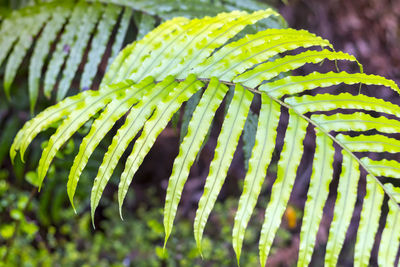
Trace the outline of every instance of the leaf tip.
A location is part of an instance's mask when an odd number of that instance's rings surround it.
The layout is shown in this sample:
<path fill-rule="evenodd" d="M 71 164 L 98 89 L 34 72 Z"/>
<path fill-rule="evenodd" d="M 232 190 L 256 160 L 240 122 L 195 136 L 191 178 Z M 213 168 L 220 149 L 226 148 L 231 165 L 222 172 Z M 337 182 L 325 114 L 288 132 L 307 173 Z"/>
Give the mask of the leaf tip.
<path fill-rule="evenodd" d="M 266 266 L 267 259 L 267 255 L 264 250 L 263 246 L 260 246 L 259 249 L 259 258 L 260 266 Z"/>
<path fill-rule="evenodd" d="M 15 149 L 11 148 L 9 152 L 9 154 L 12 165 L 14 165 L 14 164 L 16 153 Z"/>
<path fill-rule="evenodd" d="M 164 240 L 163 249 L 163 254 L 165 254 L 166 245 L 168 240 L 168 239 L 167 235 Z"/>
<path fill-rule="evenodd" d="M 5 81 L 3 85 L 4 86 L 4 90 L 5 94 L 7 100 L 10 101 L 11 97 L 10 96 L 10 90 L 11 84 L 12 83 Z"/>
<path fill-rule="evenodd" d="M 91 215 L 91 220 L 93 229 L 96 229 L 94 219 L 94 214 L 95 212 L 92 208 Z"/>
<path fill-rule="evenodd" d="M 196 242 L 197 248 L 201 258 L 204 259 L 202 248 L 202 244 L 201 240 L 200 240 L 196 238 Z"/>
<path fill-rule="evenodd" d="M 70 203 L 73 209 L 75 214 L 77 214 L 77 213 L 73 200 L 73 195 L 70 194 L 68 190 L 68 194 L 70 202 Z"/>
<path fill-rule="evenodd" d="M 237 266 L 240 267 L 240 252 L 235 254 L 237 255 L 236 256 Z"/>
<path fill-rule="evenodd" d="M 119 205 L 119 214 L 122 221 L 124 221 L 124 219 L 122 213 L 122 205 Z"/>
<path fill-rule="evenodd" d="M 24 163 L 25 165 L 25 161 L 24 156 L 25 151 L 26 150 L 22 149 L 20 151 L 20 158 L 23 164 Z"/>

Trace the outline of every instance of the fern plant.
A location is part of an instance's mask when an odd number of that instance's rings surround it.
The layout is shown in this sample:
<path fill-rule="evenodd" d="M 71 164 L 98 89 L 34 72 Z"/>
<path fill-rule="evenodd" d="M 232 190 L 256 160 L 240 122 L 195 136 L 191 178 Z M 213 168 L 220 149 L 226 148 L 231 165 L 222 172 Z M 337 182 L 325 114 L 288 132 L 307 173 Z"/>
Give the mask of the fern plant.
<path fill-rule="evenodd" d="M 289 75 L 283 78 L 278 74 L 287 73 L 309 63 L 319 63 L 325 60 L 358 62 L 353 56 L 334 50 L 328 41 L 304 30 L 284 29 L 268 29 L 244 36 L 239 36 L 245 27 L 268 17 L 280 17 L 276 12 L 268 9 L 251 13 L 236 11 L 193 20 L 177 17 L 162 24 L 141 39 L 126 47 L 117 57 L 108 70 L 98 91 L 85 91 L 68 98 L 48 108 L 26 123 L 15 138 L 10 151 L 11 160 L 19 151 L 22 160 L 29 145 L 36 135 L 58 122 L 57 131 L 52 135 L 43 151 L 38 168 L 38 175 L 41 185 L 57 151 L 81 126 L 96 115 L 89 132 L 84 138 L 72 165 L 68 179 L 67 190 L 72 205 L 79 178 L 93 151 L 118 120 L 126 114 L 125 121 L 114 136 L 95 177 L 91 195 L 91 208 L 92 218 L 115 167 L 130 143 L 137 137 L 120 179 L 118 197 L 121 218 L 124 198 L 136 172 L 158 136 L 186 100 L 195 105 L 193 112 L 188 112 L 189 123 L 174 164 L 167 191 L 164 211 L 165 245 L 170 236 L 181 195 L 191 167 L 212 123 L 216 111 L 231 88 L 233 94 L 222 125 L 202 196 L 199 202 L 194 223 L 194 236 L 200 251 L 204 228 L 223 184 L 254 98 L 261 98 L 258 124 L 232 232 L 232 243 L 239 262 L 245 230 L 258 199 L 275 146 L 279 121 L 288 112 L 289 117 L 284 138 L 284 143 L 277 166 L 277 176 L 272 187 L 271 197 L 266 210 L 259 243 L 260 264 L 264 266 L 290 196 L 303 153 L 303 141 L 309 129 L 315 132 L 315 153 L 301 228 L 298 266 L 307 266 L 310 261 L 333 174 L 333 160 L 336 152 L 341 155 L 341 169 L 333 218 L 330 228 L 325 259 L 326 266 L 336 266 L 354 210 L 361 170 L 366 171 L 366 189 L 355 248 L 354 265 L 367 267 L 378 228 L 385 195 L 389 209 L 379 244 L 378 263 L 383 266 L 394 265 L 399 246 L 400 230 L 400 189 L 391 183 L 400 175 L 400 163 L 390 159 L 373 160 L 357 152 L 373 152 L 387 156 L 399 152 L 400 142 L 393 134 L 400 131 L 400 107 L 389 101 L 361 94 L 352 95 L 343 88 L 338 95 L 328 88 L 321 94 L 312 89 L 342 84 L 349 85 L 357 84 L 385 86 L 398 94 L 399 88 L 394 82 L 380 76 L 363 74 L 361 64 L 359 72 L 353 73 L 334 71 L 326 73 L 315 72 L 302 76 Z M 369 111 L 379 112 L 380 116 L 372 116 Z"/>
<path fill-rule="evenodd" d="M 194 1 L 182 0 L 174 2 L 157 0 L 153 1 L 127 0 L 78 1 L 72 0 L 61 1 L 53 0 L 12 11 L 2 22 L 0 30 L 0 65 L 8 58 L 5 71 L 4 86 L 6 96 L 10 98 L 10 89 L 19 68 L 30 48 L 34 47 L 29 64 L 29 93 L 32 114 L 38 97 L 41 79 L 43 79 L 43 91 L 45 96 L 50 98 L 53 89 L 57 88 L 57 101 L 64 98 L 71 86 L 83 90 L 97 87 L 92 83 L 98 72 L 104 72 L 104 66 L 112 62 L 124 44 L 124 40 L 132 41 L 136 39 L 141 39 L 144 35 L 155 27 L 159 20 L 165 20 L 178 15 L 184 15 L 190 18 L 197 16 L 212 15 L 240 6 L 236 1 L 217 1 L 217 6 L 210 5 L 205 1 L 198 0 Z M 269 26 L 281 27 L 284 21 L 264 21 L 263 29 Z M 267 5 L 251 1 L 252 5 L 248 6 L 246 10 L 263 9 Z M 127 32 L 132 19 L 138 33 L 133 37 Z M 79 85 L 72 84 L 76 75 L 80 80 Z M 47 62 L 47 56 L 54 48 L 51 58 Z M 84 64 L 83 71 L 79 70 L 80 63 Z M 42 70 L 45 66 L 46 70 L 42 78 Z M 106 51 L 107 46 L 111 46 L 111 51 Z"/>

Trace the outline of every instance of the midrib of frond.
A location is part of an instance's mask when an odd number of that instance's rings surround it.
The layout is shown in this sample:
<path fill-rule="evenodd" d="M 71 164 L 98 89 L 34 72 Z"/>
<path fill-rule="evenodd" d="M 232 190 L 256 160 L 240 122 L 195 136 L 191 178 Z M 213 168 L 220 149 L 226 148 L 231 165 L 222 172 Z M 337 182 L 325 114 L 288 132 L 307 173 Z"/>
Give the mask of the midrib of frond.
<path fill-rule="evenodd" d="M 395 198 L 392 193 L 385 188 L 380 180 L 376 177 L 368 166 L 362 162 L 362 160 L 355 155 L 348 147 L 335 137 L 325 130 L 323 126 L 322 126 L 316 121 L 310 118 L 299 112 L 291 105 L 284 102 L 277 98 L 272 96 L 266 92 L 259 91 L 257 86 L 254 88 L 242 85 L 246 89 L 252 92 L 260 95 L 265 94 L 272 100 L 289 110 L 292 110 L 295 114 L 314 126 L 320 131 L 331 139 L 344 150 L 350 154 L 352 158 L 356 160 L 361 167 L 373 178 L 384 191 L 392 201 L 397 202 Z M 221 80 L 218 79 L 220 83 L 222 83 L 228 86 L 235 86 L 237 83 Z M 197 79 L 202 82 L 209 83 L 211 79 L 209 78 L 204 78 L 198 77 Z M 181 82 L 186 79 L 175 79 L 176 81 Z M 397 206 L 399 211 L 400 213 L 400 206 Z M 154 81 L 157 83 L 162 81 Z"/>

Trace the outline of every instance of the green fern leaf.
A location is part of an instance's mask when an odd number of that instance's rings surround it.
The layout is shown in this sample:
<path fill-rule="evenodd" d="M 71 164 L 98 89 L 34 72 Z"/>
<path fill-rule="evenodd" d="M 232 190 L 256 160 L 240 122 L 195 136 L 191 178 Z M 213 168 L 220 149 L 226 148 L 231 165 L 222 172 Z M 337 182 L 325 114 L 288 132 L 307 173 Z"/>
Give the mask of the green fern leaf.
<path fill-rule="evenodd" d="M 154 86 L 151 79 L 146 79 L 140 84 L 131 86 L 128 92 L 126 92 L 110 103 L 97 119 L 94 122 L 89 132 L 82 141 L 77 156 L 76 156 L 68 178 L 67 191 L 72 205 L 74 208 L 73 199 L 78 181 L 83 169 L 87 163 L 90 156 L 102 139 L 112 127 L 116 121 L 122 117 L 143 95 L 145 90 Z"/>
<path fill-rule="evenodd" d="M 122 8 L 111 5 L 106 7 L 98 24 L 96 28 L 96 32 L 91 43 L 91 48 L 88 55 L 88 59 L 83 72 L 80 83 L 80 89 L 87 89 L 91 87 L 92 81 L 97 72 L 98 66 L 106 49 L 107 43 L 117 20 L 118 16 Z"/>
<path fill-rule="evenodd" d="M 187 76 L 191 71 L 194 73 L 198 73 L 196 70 L 196 66 L 200 65 L 207 57 L 211 55 L 214 50 L 222 45 L 245 28 L 245 27 L 263 19 L 273 16 L 277 16 L 277 14 L 271 10 L 267 10 L 263 11 L 259 11 L 249 14 L 243 14 L 235 20 L 225 21 L 216 20 L 217 24 L 222 24 L 222 27 L 211 32 L 207 35 L 210 36 L 205 39 L 210 39 L 209 41 L 203 44 L 202 43 L 200 47 L 196 47 L 196 51 L 188 58 L 181 58 L 180 69 L 177 73 L 177 77 L 180 78 Z M 214 55 L 210 57 L 211 59 Z M 212 77 L 212 75 L 208 77 Z"/>
<path fill-rule="evenodd" d="M 323 111 L 328 111 L 338 109 L 361 109 L 371 111 L 375 111 L 389 114 L 393 114 L 400 118 L 400 107 L 388 101 L 384 101 L 384 100 L 359 94 L 355 96 L 348 93 L 342 93 L 338 95 L 332 95 L 328 93 L 324 94 L 320 94 L 313 96 L 309 95 L 305 95 L 300 97 L 289 97 L 285 99 L 285 103 L 289 104 L 293 109 L 302 114 L 310 112 Z"/>
<path fill-rule="evenodd" d="M 90 131 L 83 140 L 70 172 L 67 189 L 71 204 L 83 169 L 102 138 L 128 112 L 124 123 L 117 131 L 100 166 L 92 188 L 91 199 L 92 221 L 102 194 L 119 160 L 131 142 L 137 137 L 126 163 L 119 185 L 118 197 L 120 213 L 124 199 L 136 172 L 161 132 L 183 104 L 188 101 L 184 124 L 179 155 L 175 160 L 167 191 L 164 213 L 165 244 L 170 236 L 180 200 L 190 169 L 206 140 L 216 111 L 225 97 L 225 112 L 222 127 L 194 223 L 195 240 L 200 251 L 202 238 L 206 223 L 223 184 L 248 116 L 254 94 L 261 95 L 261 109 L 254 138 L 249 164 L 233 227 L 233 247 L 239 263 L 246 228 L 257 201 L 276 144 L 277 128 L 280 120 L 286 129 L 283 148 L 277 166 L 277 177 L 273 184 L 271 198 L 266 210 L 259 245 L 261 264 L 265 264 L 293 188 L 303 153 L 303 143 L 308 127 L 313 127 L 316 133 L 314 162 L 301 230 L 298 266 L 309 265 L 315 245 L 316 235 L 332 180 L 335 149 L 342 151 L 342 165 L 332 223 L 330 227 L 325 262 L 328 267 L 336 265 L 353 214 L 361 168 L 367 173 L 367 188 L 356 245 L 355 265 L 365 265 L 369 263 L 372 245 L 379 232 L 378 226 L 383 196 L 388 196 L 389 210 L 380 245 L 378 259 L 379 263 L 394 264 L 399 245 L 398 189 L 383 184 L 380 176 L 385 176 L 388 181 L 399 178 L 400 163 L 390 158 L 391 153 L 400 153 L 400 142 L 395 136 L 399 131 L 400 106 L 383 99 L 341 92 L 336 95 L 327 88 L 322 94 L 313 89 L 333 86 L 358 84 L 386 86 L 397 95 L 399 89 L 395 82 L 379 76 L 363 74 L 363 68 L 353 56 L 334 50 L 328 41 L 306 31 L 290 29 L 266 29 L 256 32 L 254 24 L 280 16 L 272 10 L 252 12 L 236 11 L 202 19 L 175 18 L 162 24 L 139 40 L 126 47 L 114 60 L 102 81 L 98 92 L 87 91 L 66 99 L 38 114 L 18 132 L 10 151 L 12 160 L 20 152 L 22 158 L 28 146 L 39 133 L 54 124 L 57 129 L 50 139 L 42 155 L 38 168 L 39 176 L 42 182 L 56 152 L 84 123 L 97 114 Z M 76 42 L 74 30 L 80 28 L 82 7 L 93 9 L 101 7 L 80 2 L 74 8 L 60 39 L 69 45 L 80 44 L 73 48 L 66 64 L 74 69 L 81 60 L 83 44 L 87 43 L 97 19 L 94 15 L 91 25 L 81 26 L 86 29 L 85 37 Z M 133 12 L 126 7 L 117 24 L 116 17 L 120 9 L 109 4 L 105 10 L 95 13 L 102 18 L 98 25 L 108 25 L 105 30 L 93 35 L 103 51 L 111 28 L 119 27 L 112 50 L 121 48 Z M 287 73 L 309 63 L 319 63 L 325 60 L 345 60 L 358 65 L 360 72 L 353 73 L 339 72 L 320 73 L 316 71 L 304 76 L 295 76 Z M 66 57 L 59 41 L 48 68 L 46 92 L 50 93 Z M 88 50 L 89 62 L 81 85 L 90 83 L 102 53 Z M 357 152 L 384 153 L 386 159 L 372 160 Z M 153 25 L 154 19 L 135 13 L 134 19 Z M 179 5 L 175 3 L 163 15 L 177 14 Z M 4 56 L 19 37 L 10 37 L 10 44 L 0 42 L 7 50 Z M 138 0 L 137 7 L 143 10 L 150 9 L 150 3 Z M 8 21 L 1 25 L 0 32 L 10 35 Z M 289 113 L 289 123 L 285 125 L 281 110 Z M 61 88 L 68 88 L 71 79 L 66 77 Z M 153 10 L 160 10 L 167 4 L 163 2 Z M 130 1 L 116 1 L 130 7 Z M 47 31 L 57 34 L 57 26 Z M 379 116 L 371 115 L 367 111 L 379 112 Z M 52 43 L 50 39 L 39 41 L 48 44 Z M 296 48 L 302 48 L 305 52 L 296 53 Z M 39 75 L 34 75 L 37 85 Z M 394 243 L 389 249 L 387 242 Z M 74 76 L 76 69 L 68 74 Z M 365 132 L 374 129 L 374 134 Z M 283 72 L 288 76 L 281 79 Z M 254 105 L 259 105 L 258 98 Z"/>
<path fill-rule="evenodd" d="M 107 151 L 99 168 L 99 170 L 94 182 L 91 199 L 92 215 L 95 211 L 94 205 L 98 203 L 105 186 L 110 178 L 115 167 L 124 151 L 132 140 L 143 126 L 152 113 L 158 102 L 162 100 L 177 84 L 171 76 L 160 83 L 155 86 L 145 94 L 140 102 L 131 109 L 129 114 L 126 119 L 124 125 L 119 129 Z"/>
<path fill-rule="evenodd" d="M 15 34 L 16 29 L 20 30 L 24 28 L 26 25 L 26 19 L 24 15 L 23 17 L 24 14 L 14 11 L 11 17 L 11 19 L 5 20 L 2 22 L 0 32 L 0 64 L 2 64 L 4 60 L 5 60 L 8 54 L 14 43 L 18 40 L 19 36 L 19 35 Z"/>
<path fill-rule="evenodd" d="M 291 76 L 260 86 L 259 90 L 265 92 L 274 97 L 279 98 L 287 94 L 292 95 L 306 90 L 310 90 L 319 87 L 326 87 L 342 83 L 349 84 L 354 84 L 361 83 L 369 85 L 373 84 L 386 86 L 399 93 L 399 87 L 392 81 L 377 75 L 369 75 L 361 73 L 350 74 L 345 72 L 336 73 L 332 72 L 323 74 L 321 73 L 315 72 L 305 76 Z"/>
<path fill-rule="evenodd" d="M 239 201 L 238 208 L 235 218 L 235 222 L 232 235 L 233 241 L 233 246 L 237 257 L 237 261 L 239 261 L 245 230 L 251 215 L 254 209 L 266 174 L 267 168 L 266 168 L 271 160 L 274 147 L 273 145 L 277 136 L 276 129 L 278 125 L 280 113 L 280 106 L 276 103 L 272 101 L 264 94 L 262 97 L 262 106 L 258 123 L 256 135 L 256 142 L 252 150 L 249 162 L 249 167 L 245 178 L 243 191 Z"/>
<path fill-rule="evenodd" d="M 222 127 L 218 140 L 217 146 L 214 153 L 214 157 L 211 163 L 203 194 L 199 201 L 199 205 L 196 214 L 194 225 L 194 233 L 197 246 L 201 253 L 201 241 L 206 222 L 223 184 L 231 161 L 240 136 L 253 98 L 253 94 L 239 85 L 236 86 L 234 95 Z"/>
<path fill-rule="evenodd" d="M 104 78 L 103 83 L 107 84 L 112 83 L 123 80 L 127 78 L 133 79 L 133 77 L 129 77 L 130 73 L 133 73 L 143 66 L 143 62 L 148 56 L 149 58 L 150 51 L 155 50 L 163 44 L 163 40 L 178 28 L 187 23 L 188 20 L 184 18 L 177 18 L 170 21 L 164 23 L 148 34 L 142 39 L 140 41 L 136 42 L 129 46 L 120 53 L 110 67 L 110 68 Z"/>
<path fill-rule="evenodd" d="M 165 244 L 168 239 L 172 230 L 173 223 L 182 191 L 185 183 L 189 174 L 190 168 L 196 158 L 196 154 L 203 142 L 207 134 L 208 129 L 212 122 L 213 116 L 228 90 L 227 86 L 222 84 L 216 79 L 212 79 L 200 100 L 200 101 L 195 110 L 188 126 L 188 131 L 183 140 L 181 145 L 179 154 L 175 160 L 166 195 L 164 212 Z"/>
<path fill-rule="evenodd" d="M 110 58 L 108 59 L 107 68 L 107 73 L 109 73 L 108 71 L 111 64 L 115 60 L 121 49 L 126 35 L 131 18 L 133 13 L 131 9 L 125 8 L 123 11 L 123 13 L 118 26 L 118 30 L 116 34 L 114 43 L 112 45 Z M 103 79 L 105 78 L 104 76 Z"/>
<path fill-rule="evenodd" d="M 248 35 L 244 38 L 236 42 L 231 43 L 225 46 L 193 70 L 195 73 L 199 73 L 199 75 L 208 77 L 212 75 L 216 75 L 225 81 L 230 81 L 237 75 L 254 65 L 262 62 L 280 53 L 301 47 L 322 46 L 331 46 L 328 41 L 314 35 L 305 31 L 299 31 L 291 29 L 268 29 L 252 35 Z"/>
<path fill-rule="evenodd" d="M 74 110 L 77 106 L 82 104 L 85 98 L 98 94 L 95 92 L 87 91 L 62 101 L 40 113 L 35 117 L 31 120 L 27 122 L 24 126 L 18 133 L 10 149 L 10 156 L 13 162 L 17 150 L 21 151 L 20 152 L 22 162 L 23 160 L 25 151 L 34 138 L 42 131 L 48 128 L 51 124 L 56 122 L 60 120 L 65 116 Z"/>
<path fill-rule="evenodd" d="M 296 175 L 296 171 L 301 159 L 303 147 L 303 141 L 305 137 L 308 124 L 307 122 L 290 111 L 289 114 L 289 121 L 285 136 L 285 142 L 278 165 L 277 177 L 272 189 L 270 201 L 266 209 L 264 222 L 262 227 L 259 245 L 260 257 L 260 261 L 263 267 L 265 265 L 275 234 L 279 226 L 293 186 Z"/>
<path fill-rule="evenodd" d="M 85 104 L 71 112 L 68 116 L 57 129 L 56 133 L 51 136 L 47 145 L 43 151 L 41 158 L 39 162 L 38 171 L 38 178 L 41 184 L 46 174 L 52 160 L 56 154 L 56 153 L 67 140 L 87 121 L 106 105 L 111 102 L 112 98 L 119 98 L 120 95 L 110 94 L 102 95 L 98 93 L 92 96 L 85 99 Z"/>
<path fill-rule="evenodd" d="M 373 160 L 369 158 L 366 157 L 361 159 L 364 165 L 368 167 L 375 176 L 382 176 L 394 178 L 399 178 L 400 176 L 400 163 L 394 160 L 387 160 L 385 159 L 377 161 L 378 160 Z"/>
<path fill-rule="evenodd" d="M 201 61 L 211 53 L 215 48 L 217 46 L 232 36 L 236 34 L 239 29 L 232 28 L 232 25 L 238 24 L 235 20 L 245 13 L 243 12 L 238 12 L 236 13 L 222 13 L 217 16 L 218 17 L 199 20 L 193 20 L 182 27 L 182 31 L 178 31 L 171 39 L 171 41 L 166 43 L 164 49 L 169 52 L 163 53 L 163 60 L 153 60 L 160 55 L 155 54 L 155 56 L 144 62 L 144 68 L 136 75 L 133 77 L 140 77 L 141 73 L 145 73 L 152 76 L 162 79 L 168 74 L 171 75 L 178 75 L 182 70 L 186 70 L 188 66 L 184 66 L 193 59 Z M 202 40 L 215 37 L 218 41 L 204 43 L 204 46 L 199 46 L 196 40 Z M 176 38 L 186 33 L 187 32 L 187 38 Z M 176 67 L 171 71 L 168 67 L 172 65 Z M 221 35 L 225 35 L 224 38 L 217 38 Z M 246 24 L 242 23 L 245 25 L 240 24 L 243 28 Z M 251 24 L 251 21 L 246 22 Z"/>
<path fill-rule="evenodd" d="M 67 5 L 55 8 L 53 15 L 51 19 L 46 25 L 35 46 L 33 54 L 30 60 L 29 71 L 29 90 L 31 113 L 33 113 L 39 92 L 39 86 L 41 73 L 44 63 L 46 57 L 50 49 L 51 42 L 57 37 L 57 35 L 70 15 L 71 11 L 71 7 Z"/>
<path fill-rule="evenodd" d="M 371 179 L 371 177 L 367 177 L 367 181 L 366 196 L 365 196 L 362 210 L 361 215 L 360 223 L 357 234 L 357 239 L 355 247 L 354 264 L 356 266 L 369 266 L 369 261 L 373 244 L 374 244 L 375 236 L 379 226 L 379 220 L 381 207 L 383 200 L 384 196 L 384 192 L 382 188 L 375 180 Z"/>
<path fill-rule="evenodd" d="M 363 135 L 352 137 L 345 135 L 340 134 L 336 137 L 340 142 L 350 150 L 354 152 L 378 152 L 400 153 L 400 140 L 381 135 Z"/>
<path fill-rule="evenodd" d="M 128 157 L 124 171 L 121 176 L 118 195 L 120 211 L 121 213 L 122 204 L 130 184 L 134 175 L 141 164 L 144 158 L 156 140 L 157 137 L 167 124 L 175 112 L 179 109 L 183 102 L 185 102 L 204 85 L 202 82 L 198 81 L 194 75 L 190 75 L 185 81 L 180 83 L 157 107 L 150 119 L 146 123 L 140 136 L 137 140 L 129 157 Z"/>
<path fill-rule="evenodd" d="M 44 85 L 44 94 L 48 97 L 50 97 L 52 90 L 56 83 L 57 76 L 58 76 L 62 66 L 70 50 L 74 43 L 74 39 L 75 34 L 79 31 L 79 27 L 81 24 L 81 19 L 84 15 L 88 7 L 88 6 L 84 1 L 80 1 L 74 8 L 67 25 L 66 25 L 60 40 L 57 44 L 55 51 L 52 55 L 51 59 L 48 65 L 45 76 Z"/>
<path fill-rule="evenodd" d="M 313 115 L 312 119 L 327 132 L 332 131 L 340 132 L 341 131 L 346 131 L 351 128 L 354 131 L 367 131 L 373 129 L 383 133 L 396 133 L 400 132 L 400 121 L 392 119 L 388 119 L 382 116 L 376 118 L 364 113 L 360 112 L 356 112 L 352 114 L 345 114 L 337 113 L 333 115 Z"/>
<path fill-rule="evenodd" d="M 299 256 L 297 266 L 308 266 L 310 262 L 319 225 L 322 218 L 323 208 L 328 197 L 329 187 L 333 174 L 333 163 L 335 151 L 332 140 L 328 136 L 317 130 L 316 137 L 316 151 L 314 157 L 312 174 L 310 179 L 310 183 L 308 191 L 307 201 L 305 205 L 300 236 L 300 241 Z"/>
<path fill-rule="evenodd" d="M 5 73 L 4 82 L 4 89 L 6 94 L 9 98 L 10 87 L 16 75 L 18 69 L 27 51 L 32 44 L 34 36 L 36 36 L 42 26 L 45 22 L 49 18 L 50 12 L 48 12 L 43 14 L 39 13 L 31 17 L 26 18 L 26 23 L 20 34 L 20 36 L 12 51 L 7 62 Z"/>
<path fill-rule="evenodd" d="M 83 17 L 81 17 L 79 22 L 79 26 L 73 38 L 74 41 L 70 49 L 69 54 L 62 73 L 62 78 L 58 86 L 57 97 L 57 102 L 64 98 L 69 88 L 81 61 L 84 51 L 88 44 L 89 39 L 103 10 L 102 5 L 90 5 L 84 12 Z M 89 61 L 91 58 L 89 53 L 89 55 Z"/>
<path fill-rule="evenodd" d="M 313 63 L 317 64 L 327 59 L 332 60 L 346 60 L 351 61 L 358 62 L 355 57 L 342 52 L 337 52 L 326 50 L 320 51 L 306 51 L 302 53 L 296 55 L 279 58 L 271 62 L 267 62 L 259 65 L 253 69 L 246 72 L 238 76 L 232 81 L 239 82 L 253 88 L 260 84 L 265 80 L 270 80 L 277 76 L 281 73 L 290 71 L 299 68 L 308 63 Z M 361 70 L 363 68 L 359 65 Z"/>
<path fill-rule="evenodd" d="M 240 11 L 231 13 L 223 13 L 214 18 L 205 18 L 201 20 L 193 20 L 182 26 L 180 30 L 168 35 L 162 43 L 158 53 L 153 53 L 143 61 L 138 72 L 132 74 L 129 78 L 135 80 L 144 75 L 152 75 L 162 80 L 167 75 L 177 75 L 178 79 L 182 77 L 179 73 L 183 71 L 188 70 L 195 66 L 206 58 L 219 46 L 223 44 L 233 36 L 239 32 L 247 25 L 272 15 L 272 11 L 259 11 L 252 14 L 246 14 Z M 166 72 L 161 71 L 175 62 L 179 64 L 173 69 Z M 172 51 L 164 55 L 166 59 L 159 60 L 160 56 L 163 51 Z M 210 42 L 199 43 L 194 40 L 206 40 L 212 38 Z M 185 36 L 187 30 L 191 35 Z M 192 49 L 196 49 L 196 52 L 192 52 Z M 237 17 L 239 21 L 233 20 Z M 183 75 L 187 76 L 189 74 L 185 73 Z M 197 73 L 194 69 L 193 73 Z M 242 15 L 242 18 L 238 18 Z"/>
<path fill-rule="evenodd" d="M 334 210 L 334 217 L 330 229 L 325 258 L 325 266 L 336 266 L 338 258 L 342 248 L 348 226 L 349 226 L 356 201 L 357 197 L 357 190 L 360 173 L 357 162 L 354 160 L 348 152 L 342 150 L 342 170 L 340 175 L 338 188 L 337 191 L 337 197 Z"/>
<path fill-rule="evenodd" d="M 397 197 L 396 201 L 390 200 L 388 201 L 389 207 L 389 211 L 387 216 L 386 221 L 385 227 L 383 231 L 378 254 L 378 262 L 380 266 L 394 266 L 397 253 L 399 248 L 400 234 L 400 211 L 398 205 L 400 201 L 399 194 L 400 196 L 400 188 L 395 187 L 391 184 L 386 184 L 385 186 L 393 195 Z"/>

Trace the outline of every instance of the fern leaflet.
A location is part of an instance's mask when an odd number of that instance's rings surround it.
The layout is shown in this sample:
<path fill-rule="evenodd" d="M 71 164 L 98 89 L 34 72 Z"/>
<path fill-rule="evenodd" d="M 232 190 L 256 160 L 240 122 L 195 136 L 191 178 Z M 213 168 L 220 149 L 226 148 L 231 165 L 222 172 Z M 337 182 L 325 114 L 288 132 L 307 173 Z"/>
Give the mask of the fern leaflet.
<path fill-rule="evenodd" d="M 165 245 L 171 233 L 181 195 L 192 165 L 205 139 L 216 111 L 226 95 L 227 106 L 214 155 L 194 223 L 194 234 L 199 251 L 206 224 L 225 179 L 254 98 L 261 97 L 261 107 L 248 169 L 233 228 L 233 246 L 239 263 L 246 228 L 258 199 L 277 140 L 279 126 L 285 129 L 284 143 L 277 166 L 277 172 L 261 232 L 259 248 L 261 265 L 266 263 L 278 228 L 292 192 L 296 177 L 302 166 L 301 162 L 304 152 L 303 140 L 315 130 L 315 152 L 301 232 L 298 266 L 306 266 L 310 263 L 324 206 L 329 194 L 329 186 L 333 176 L 334 153 L 342 154 L 341 169 L 333 219 L 330 227 L 325 260 L 327 267 L 337 264 L 356 204 L 360 179 L 367 181 L 355 251 L 355 265 L 369 265 L 372 246 L 378 232 L 378 224 L 385 194 L 388 200 L 389 210 L 379 249 L 378 262 L 386 264 L 394 264 L 399 245 L 399 188 L 393 186 L 391 178 L 399 178 L 400 165 L 394 158 L 374 160 L 358 152 L 370 152 L 387 155 L 400 152 L 400 141 L 392 134 L 399 132 L 400 107 L 390 101 L 361 94 L 353 95 L 343 87 L 337 95 L 328 87 L 359 84 L 385 86 L 398 98 L 399 89 L 396 83 L 381 76 L 365 74 L 359 62 L 351 55 L 334 51 L 330 42 L 303 30 L 285 29 L 265 29 L 243 36 L 246 27 L 280 15 L 269 9 L 251 13 L 236 11 L 199 19 L 175 18 L 162 24 L 138 41 L 126 47 L 116 58 L 108 70 L 98 92 L 87 91 L 66 99 L 40 113 L 23 127 L 15 138 L 10 153 L 12 160 L 19 150 L 22 158 L 30 142 L 53 122 L 61 122 L 43 152 L 38 169 L 40 179 L 43 180 L 55 154 L 66 141 L 90 118 L 100 113 L 82 143 L 69 177 L 68 192 L 71 202 L 81 173 L 94 149 L 119 118 L 129 111 L 124 123 L 114 136 L 94 181 L 91 197 L 92 218 L 107 184 L 118 162 L 130 143 L 138 135 L 127 161 L 119 184 L 118 199 L 121 214 L 124 199 L 135 174 L 158 136 L 181 106 L 195 95 L 191 104 L 195 106 L 185 120 L 189 121 L 181 143 L 179 154 L 175 160 L 167 191 L 164 213 Z M 319 63 L 325 60 L 345 60 L 357 65 L 361 72 L 314 72 L 303 76 L 286 73 L 310 63 Z M 370 115 L 370 111 L 379 112 L 378 116 Z M 361 169 L 367 173 L 366 177 L 361 176 Z M 296 53 L 298 47 L 307 51 Z M 317 88 L 325 88 L 322 94 Z M 284 121 L 287 113 L 290 121 Z M 386 176 L 388 180 L 382 180 L 380 176 Z M 387 242 L 394 243 L 389 249 Z"/>

